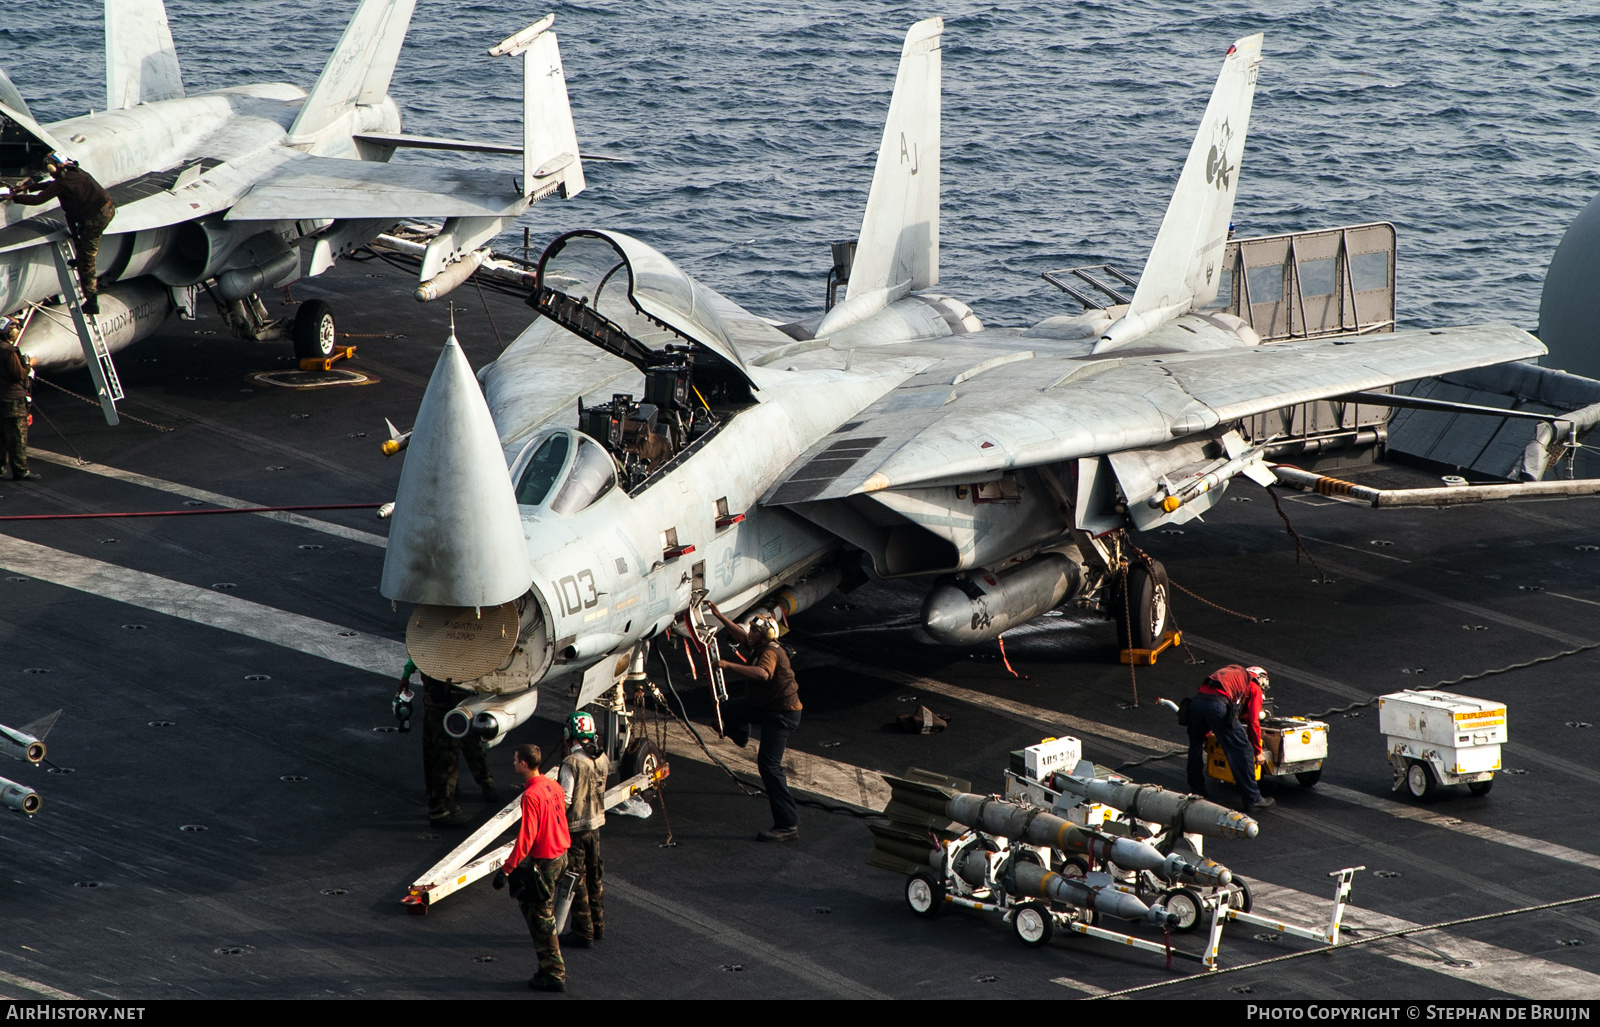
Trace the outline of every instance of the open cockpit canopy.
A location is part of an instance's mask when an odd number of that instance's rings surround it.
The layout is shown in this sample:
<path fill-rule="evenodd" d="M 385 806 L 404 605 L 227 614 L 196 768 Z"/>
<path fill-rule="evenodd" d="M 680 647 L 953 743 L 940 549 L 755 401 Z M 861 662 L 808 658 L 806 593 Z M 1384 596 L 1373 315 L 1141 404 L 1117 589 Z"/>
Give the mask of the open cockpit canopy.
<path fill-rule="evenodd" d="M 720 306 L 731 304 L 695 281 L 654 248 L 622 234 L 584 230 L 560 236 L 544 252 L 538 266 L 536 292 L 529 302 L 538 312 L 582 338 L 629 361 L 642 370 L 692 357 L 695 382 L 703 390 L 714 384 L 720 391 L 730 386 L 746 394 L 755 387 Z"/>

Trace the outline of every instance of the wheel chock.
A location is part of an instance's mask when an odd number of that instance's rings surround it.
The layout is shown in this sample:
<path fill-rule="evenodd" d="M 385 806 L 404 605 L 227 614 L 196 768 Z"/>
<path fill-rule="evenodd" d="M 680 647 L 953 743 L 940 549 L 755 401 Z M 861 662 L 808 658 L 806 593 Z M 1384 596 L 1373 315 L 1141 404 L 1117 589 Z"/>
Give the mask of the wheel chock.
<path fill-rule="evenodd" d="M 1146 666 L 1154 665 L 1160 653 L 1174 646 L 1182 644 L 1182 636 L 1180 631 L 1170 631 L 1163 634 L 1160 644 L 1152 649 L 1142 649 L 1136 648 L 1122 649 L 1120 655 L 1120 662 L 1125 665 Z"/>

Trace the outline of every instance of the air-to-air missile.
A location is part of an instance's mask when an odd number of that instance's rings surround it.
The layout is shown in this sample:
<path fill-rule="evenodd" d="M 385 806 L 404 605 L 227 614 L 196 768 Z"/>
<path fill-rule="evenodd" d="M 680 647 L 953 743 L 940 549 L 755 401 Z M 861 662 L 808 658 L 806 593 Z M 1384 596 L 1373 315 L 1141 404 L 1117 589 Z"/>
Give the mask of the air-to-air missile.
<path fill-rule="evenodd" d="M 31 816 L 41 808 L 42 801 L 38 793 L 31 788 L 0 777 L 0 805 Z"/>
<path fill-rule="evenodd" d="M 1205 799 L 1155 786 L 1118 779 L 1097 779 L 1091 761 L 1083 760 L 1070 772 L 1055 772 L 1050 782 L 1056 789 L 1120 810 L 1136 819 L 1177 826 L 1184 832 L 1215 838 L 1255 838 L 1260 827 L 1254 819 Z"/>
<path fill-rule="evenodd" d="M 1189 880 L 1222 886 L 1232 881 L 1230 871 L 1213 861 L 1182 852 L 1164 855 L 1152 845 L 1132 838 L 1118 837 L 1074 825 L 1055 814 L 993 796 L 987 797 L 940 785 L 884 775 L 891 788 L 891 801 L 885 812 L 894 823 L 885 829 L 874 827 L 875 846 L 894 856 L 939 868 L 943 850 L 926 851 L 925 842 L 895 825 L 942 829 L 952 821 L 986 834 L 1110 863 L 1127 870 L 1149 870 L 1169 880 Z M 1082 880 L 1062 877 L 1045 869 L 1018 861 L 1014 867 L 1012 893 L 1034 895 L 1093 909 L 1125 920 L 1151 917 L 1151 909 L 1135 896 L 1106 887 L 1112 879 L 1096 874 Z M 969 883 L 984 870 L 981 862 L 950 868 Z M 1164 910 L 1156 918 L 1165 920 Z"/>
<path fill-rule="evenodd" d="M 0 725 L 0 753 L 16 759 L 36 764 L 46 759 L 46 748 L 43 739 L 60 715 L 59 710 L 52 714 L 18 729 Z"/>

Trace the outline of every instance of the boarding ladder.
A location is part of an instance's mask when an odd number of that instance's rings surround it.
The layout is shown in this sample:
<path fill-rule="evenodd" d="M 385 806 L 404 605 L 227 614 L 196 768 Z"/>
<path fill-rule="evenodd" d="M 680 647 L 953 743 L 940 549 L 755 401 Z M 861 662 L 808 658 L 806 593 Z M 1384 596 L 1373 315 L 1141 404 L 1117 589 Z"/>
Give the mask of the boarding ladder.
<path fill-rule="evenodd" d="M 74 323 L 103 413 L 108 424 L 114 426 L 120 423 L 116 403 L 124 398 L 122 386 L 97 318 L 86 314 L 82 306 L 84 299 L 77 277 L 69 262 L 68 241 L 58 238 L 51 247 L 63 296 Z"/>
<path fill-rule="evenodd" d="M 720 652 L 717 639 L 718 625 L 707 621 L 704 612 L 704 602 L 708 594 L 707 590 L 697 589 L 692 595 L 686 618 L 694 643 L 698 645 L 707 663 L 710 688 L 719 737 L 725 734 L 721 705 L 728 700 L 724 674 L 719 664 Z"/>

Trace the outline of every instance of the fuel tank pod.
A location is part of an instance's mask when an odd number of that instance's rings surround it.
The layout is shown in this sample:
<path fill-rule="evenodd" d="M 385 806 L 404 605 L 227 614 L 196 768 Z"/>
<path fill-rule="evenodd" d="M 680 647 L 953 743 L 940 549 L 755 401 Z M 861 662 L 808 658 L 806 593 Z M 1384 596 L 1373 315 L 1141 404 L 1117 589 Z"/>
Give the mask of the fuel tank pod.
<path fill-rule="evenodd" d="M 432 606 L 481 609 L 508 603 L 527 592 L 532 577 L 519 511 L 495 426 L 478 383 L 453 333 L 446 341 L 417 414 L 397 491 L 381 582 L 381 595 L 394 600 Z"/>

